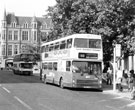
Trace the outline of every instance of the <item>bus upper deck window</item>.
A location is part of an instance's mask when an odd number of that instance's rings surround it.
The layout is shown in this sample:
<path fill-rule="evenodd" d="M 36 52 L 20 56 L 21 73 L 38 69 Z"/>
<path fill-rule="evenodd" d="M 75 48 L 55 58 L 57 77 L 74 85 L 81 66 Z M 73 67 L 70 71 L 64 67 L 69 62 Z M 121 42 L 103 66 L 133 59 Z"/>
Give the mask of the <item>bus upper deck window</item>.
<path fill-rule="evenodd" d="M 54 47 L 52 43 L 49 47 L 49 51 L 53 51 Z"/>
<path fill-rule="evenodd" d="M 67 48 L 71 48 L 72 44 L 72 39 L 68 39 L 67 42 Z"/>
<path fill-rule="evenodd" d="M 58 50 L 59 48 L 59 42 L 57 42 L 54 47 L 55 50 Z"/>
<path fill-rule="evenodd" d="M 88 48 L 88 40 L 83 38 L 75 38 L 74 43 L 74 47 L 79 48 Z"/>
<path fill-rule="evenodd" d="M 90 39 L 89 42 L 89 48 L 101 48 L 101 40 L 97 39 Z"/>
<path fill-rule="evenodd" d="M 49 48 L 49 46 L 47 44 L 46 47 L 45 52 L 48 52 Z"/>
<path fill-rule="evenodd" d="M 60 45 L 60 49 L 65 49 L 66 45 L 66 42 L 64 41 L 62 41 Z"/>

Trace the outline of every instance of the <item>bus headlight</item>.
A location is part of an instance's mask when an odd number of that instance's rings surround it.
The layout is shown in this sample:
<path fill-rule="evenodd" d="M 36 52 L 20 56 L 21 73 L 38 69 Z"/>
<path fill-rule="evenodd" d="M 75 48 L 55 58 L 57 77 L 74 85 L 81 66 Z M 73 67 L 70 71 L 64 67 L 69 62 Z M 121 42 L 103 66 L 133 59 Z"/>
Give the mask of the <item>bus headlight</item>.
<path fill-rule="evenodd" d="M 99 80 L 99 84 L 102 84 L 102 80 Z"/>
<path fill-rule="evenodd" d="M 75 83 L 75 80 L 73 78 L 72 82 Z"/>

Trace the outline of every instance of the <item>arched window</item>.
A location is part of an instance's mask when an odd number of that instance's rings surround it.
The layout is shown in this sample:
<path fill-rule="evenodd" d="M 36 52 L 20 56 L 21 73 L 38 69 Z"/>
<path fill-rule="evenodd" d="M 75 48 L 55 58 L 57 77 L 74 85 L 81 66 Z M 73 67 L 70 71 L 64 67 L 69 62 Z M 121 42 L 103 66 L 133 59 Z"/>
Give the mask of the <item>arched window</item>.
<path fill-rule="evenodd" d="M 11 25 L 12 27 L 16 27 L 16 22 L 12 22 Z"/>
<path fill-rule="evenodd" d="M 28 23 L 24 23 L 24 28 L 28 28 Z"/>

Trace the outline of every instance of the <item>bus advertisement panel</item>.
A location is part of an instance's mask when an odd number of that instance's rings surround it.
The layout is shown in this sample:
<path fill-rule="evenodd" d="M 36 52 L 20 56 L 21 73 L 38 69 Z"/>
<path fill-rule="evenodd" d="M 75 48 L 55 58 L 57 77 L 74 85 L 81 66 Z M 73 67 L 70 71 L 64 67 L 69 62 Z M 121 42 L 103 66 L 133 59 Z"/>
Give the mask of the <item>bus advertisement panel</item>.
<path fill-rule="evenodd" d="M 100 35 L 86 34 L 75 34 L 49 42 L 42 43 L 41 47 L 42 53 L 41 52 L 42 64 L 42 70 L 41 79 L 46 83 L 48 82 L 57 84 L 61 87 L 84 88 L 95 88 L 102 89 L 102 65 L 103 57 L 102 40 Z"/>

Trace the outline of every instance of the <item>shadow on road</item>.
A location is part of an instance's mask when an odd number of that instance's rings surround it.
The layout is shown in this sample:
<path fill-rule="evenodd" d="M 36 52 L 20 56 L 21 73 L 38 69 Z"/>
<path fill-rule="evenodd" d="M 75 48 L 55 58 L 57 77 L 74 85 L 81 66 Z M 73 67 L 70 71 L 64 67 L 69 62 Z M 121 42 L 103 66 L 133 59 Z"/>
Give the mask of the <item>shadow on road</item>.
<path fill-rule="evenodd" d="M 103 90 L 92 88 L 74 88 L 64 87 L 64 89 L 67 89 L 73 91 L 78 91 L 89 92 L 87 91 L 92 92 L 102 92 Z M 59 85 L 54 84 L 50 83 L 47 83 L 48 85 L 55 86 L 60 88 Z"/>
<path fill-rule="evenodd" d="M 16 75 L 12 73 L 14 72 L 7 70 L 5 70 L 1 71 L 0 69 L 0 84 L 5 83 L 41 83 L 41 81 L 39 77 L 40 76 L 30 75 L 32 76 L 26 75 Z"/>
<path fill-rule="evenodd" d="M 89 92 L 87 91 L 92 92 L 102 92 L 102 90 L 101 89 L 89 88 L 67 88 L 67 89 L 75 91 L 78 91 Z"/>

